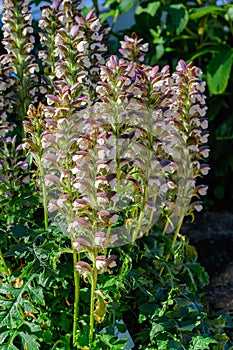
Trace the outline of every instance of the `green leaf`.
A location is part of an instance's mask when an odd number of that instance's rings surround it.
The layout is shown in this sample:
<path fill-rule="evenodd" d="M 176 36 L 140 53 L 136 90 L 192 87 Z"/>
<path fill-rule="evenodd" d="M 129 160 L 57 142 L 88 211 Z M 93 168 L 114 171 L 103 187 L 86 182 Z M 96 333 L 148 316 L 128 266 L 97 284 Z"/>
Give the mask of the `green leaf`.
<path fill-rule="evenodd" d="M 159 333 L 164 332 L 165 329 L 163 325 L 158 323 L 154 323 L 153 322 L 152 327 L 150 334 L 150 338 L 152 339 Z"/>
<path fill-rule="evenodd" d="M 112 16 L 113 18 L 115 13 L 115 12 L 113 9 L 107 12 L 101 13 L 100 15 L 101 23 L 105 22 L 108 18 Z"/>
<path fill-rule="evenodd" d="M 225 15 L 225 19 L 228 21 L 233 21 L 233 5 L 231 5 L 229 4 L 227 8 L 227 11 Z"/>
<path fill-rule="evenodd" d="M 30 301 L 26 299 L 23 299 L 22 301 L 22 305 L 23 309 L 27 311 L 27 312 L 31 312 L 31 313 L 35 312 L 35 308 L 34 307 Z"/>
<path fill-rule="evenodd" d="M 166 340 L 158 340 L 157 342 L 158 350 L 167 350 L 168 348 L 168 342 L 170 341 Z"/>
<path fill-rule="evenodd" d="M 11 230 L 14 234 L 16 238 L 28 237 L 30 234 L 30 233 L 29 229 L 25 226 L 21 224 L 18 224 L 11 229 Z"/>
<path fill-rule="evenodd" d="M 29 305 L 27 300 L 31 297 L 32 301 L 37 304 L 44 304 L 43 294 L 42 293 L 42 288 L 40 292 L 38 287 L 33 287 L 31 282 L 37 275 L 32 275 L 28 281 L 23 280 L 23 284 L 20 288 L 16 288 L 7 284 L 0 285 L 0 327 L 7 326 L 11 328 L 16 326 L 23 322 L 24 322 L 24 318 L 20 310 L 24 308 L 28 311 Z M 5 297 L 9 294 L 10 298 Z M 31 303 L 30 310 L 33 306 Z M 26 300 L 25 295 L 28 295 Z"/>
<path fill-rule="evenodd" d="M 13 343 L 14 340 L 18 334 L 18 330 L 17 329 L 15 330 L 12 329 L 8 331 L 4 331 L 3 333 L 4 335 L 2 339 L 1 337 L 1 344 L 3 344 L 2 341 L 6 340 L 7 337 L 9 337 L 7 344 L 1 345 L 1 349 L 4 350 L 18 350 L 18 349 Z M 2 329 L 1 328 L 0 333 L 2 333 Z"/>
<path fill-rule="evenodd" d="M 121 14 L 124 14 L 130 10 L 138 1 L 139 0 L 123 0 L 125 1 L 121 1 L 118 7 L 119 10 Z"/>
<path fill-rule="evenodd" d="M 43 289 L 39 287 L 34 287 L 30 289 L 30 295 L 32 299 L 32 301 L 36 303 L 41 305 L 45 305 L 44 297 L 43 293 Z"/>
<path fill-rule="evenodd" d="M 210 53 L 211 52 L 210 48 L 202 50 L 201 50 L 197 52 L 193 55 L 191 57 L 189 60 L 190 61 L 192 61 L 201 56 L 205 56 L 205 55 Z"/>
<path fill-rule="evenodd" d="M 154 17 L 156 13 L 160 6 L 160 2 L 159 1 L 155 1 L 157 2 L 149 3 L 147 7 L 145 8 L 139 5 L 136 9 L 135 11 L 135 15 L 140 15 L 144 13 L 148 14 L 153 17 Z"/>
<path fill-rule="evenodd" d="M 207 80 L 210 91 L 214 94 L 222 94 L 225 90 L 227 86 L 230 74 L 233 61 L 233 49 L 222 49 L 214 56 L 210 62 L 207 67 Z"/>
<path fill-rule="evenodd" d="M 178 4 L 176 5 L 172 5 L 168 7 L 167 11 L 168 15 L 167 20 L 167 29 L 171 34 L 175 33 L 176 35 L 180 35 L 182 31 L 183 31 L 187 24 L 189 19 L 188 13 L 185 6 L 182 4 Z"/>
<path fill-rule="evenodd" d="M 69 318 L 66 313 L 62 312 L 61 318 L 60 325 L 63 331 L 68 332 L 69 329 L 72 323 L 72 319 Z"/>
<path fill-rule="evenodd" d="M 9 343 L 11 344 L 4 345 L 2 346 L 2 350 L 20 350 L 15 346 L 13 345 L 15 344 Z"/>
<path fill-rule="evenodd" d="M 225 12 L 225 10 L 218 6 L 209 6 L 205 7 L 201 7 L 196 9 L 191 9 L 189 13 L 189 18 L 193 20 L 199 19 L 200 18 L 209 14 L 213 14 L 213 13 L 217 14 Z"/>
<path fill-rule="evenodd" d="M 189 350 L 201 350 L 210 349 L 209 345 L 211 344 L 215 344 L 217 343 L 216 340 L 213 339 L 209 337 L 200 336 L 196 336 L 192 338 L 192 342 L 190 348 L 189 346 Z"/>
<path fill-rule="evenodd" d="M 115 3 L 116 3 L 117 0 L 107 0 L 104 2 L 104 6 L 107 7 L 113 5 Z"/>
<path fill-rule="evenodd" d="M 191 331 L 196 327 L 198 326 L 200 322 L 198 322 L 194 323 L 194 320 L 190 319 L 192 320 L 183 321 L 178 324 L 177 329 L 180 331 Z"/>
<path fill-rule="evenodd" d="M 24 344 L 24 349 L 31 350 L 39 350 L 39 343 L 35 340 L 38 338 L 34 335 L 27 334 L 23 332 L 20 332 L 19 334 L 22 340 L 23 346 Z"/>
<path fill-rule="evenodd" d="M 159 306 L 155 303 L 142 303 L 139 308 L 140 310 L 140 314 L 145 315 L 146 317 L 150 316 L 155 313 L 155 312 L 158 307 Z"/>
<path fill-rule="evenodd" d="M 0 336 L 0 344 L 4 344 L 3 343 L 8 336 L 10 335 L 11 331 L 12 330 L 7 330 L 3 331 L 3 329 L 1 329 Z"/>
<path fill-rule="evenodd" d="M 29 251 L 29 247 L 26 246 L 26 245 L 19 243 L 17 244 L 11 245 L 9 250 L 4 254 L 4 257 L 16 257 L 23 258 L 28 251 Z"/>
<path fill-rule="evenodd" d="M 163 44 L 159 44 L 157 45 L 156 45 L 155 49 L 155 53 L 152 57 L 151 60 L 151 64 L 152 66 L 157 64 L 160 59 L 163 55 L 165 51 L 164 48 Z"/>

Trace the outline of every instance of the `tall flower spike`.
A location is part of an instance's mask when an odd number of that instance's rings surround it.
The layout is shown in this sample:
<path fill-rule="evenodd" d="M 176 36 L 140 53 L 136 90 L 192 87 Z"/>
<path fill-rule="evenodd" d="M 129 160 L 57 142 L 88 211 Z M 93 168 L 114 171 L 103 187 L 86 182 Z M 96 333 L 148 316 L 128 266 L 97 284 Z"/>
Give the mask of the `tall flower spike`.
<path fill-rule="evenodd" d="M 40 102 L 37 108 L 35 106 L 31 105 L 30 105 L 27 113 L 27 117 L 25 119 L 23 124 L 26 138 L 25 137 L 23 147 L 30 150 L 31 154 L 34 155 L 37 164 L 38 157 L 42 157 L 42 151 L 41 140 L 42 134 L 45 130 L 46 124 L 44 116 L 45 112 L 44 109 L 44 105 Z"/>
<path fill-rule="evenodd" d="M 6 0 L 4 3 L 4 9 L 2 18 L 3 26 L 3 44 L 7 53 L 2 55 L 0 58 L 2 84 L 4 84 L 3 94 L 4 102 L 4 113 L 10 114 L 10 120 L 17 121 L 21 129 L 20 131 L 23 135 L 22 121 L 26 115 L 29 103 L 36 101 L 39 90 L 38 78 L 37 74 L 39 69 L 34 57 L 31 53 L 34 48 L 35 39 L 33 34 L 32 21 L 32 16 L 29 9 L 29 3 L 27 3 L 22 0 L 18 1 L 14 0 Z M 16 115 L 17 120 L 13 119 Z"/>
<path fill-rule="evenodd" d="M 58 84 L 72 85 L 78 82 L 83 83 L 83 88 L 93 99 L 95 85 L 98 79 L 100 66 L 104 64 L 107 47 L 104 41 L 108 31 L 101 23 L 92 10 L 85 19 L 75 8 L 74 2 L 70 1 L 61 1 L 59 5 L 53 4 L 52 7 L 45 7 L 42 13 L 43 17 L 40 22 L 40 26 L 44 31 L 40 34 L 43 46 L 45 46 L 45 50 L 41 51 L 40 55 L 44 60 L 45 67 L 50 63 L 51 77 L 52 80 L 57 80 Z M 47 26 L 49 21 L 52 21 L 52 30 Z"/>
<path fill-rule="evenodd" d="M 173 147 L 173 151 L 180 153 L 180 162 L 177 157 L 177 172 L 171 176 L 177 185 L 177 189 L 173 194 L 174 202 L 169 204 L 172 211 L 172 219 L 174 225 L 179 219 L 181 210 L 188 213 L 192 213 L 193 209 L 201 210 L 201 201 L 190 204 L 191 199 L 196 196 L 200 199 L 199 195 L 203 195 L 206 192 L 207 186 L 201 186 L 196 183 L 198 177 L 209 172 L 206 170 L 203 174 L 203 165 L 201 161 L 208 157 L 209 150 L 206 144 L 208 137 L 208 133 L 206 130 L 208 123 L 205 117 L 207 107 L 206 107 L 204 91 L 205 89 L 205 82 L 201 81 L 199 77 L 202 73 L 200 69 L 194 66 L 192 62 L 188 64 L 180 60 L 177 67 L 177 71 L 172 74 L 173 80 L 171 102 L 170 108 L 171 112 L 171 117 L 170 121 L 177 129 L 180 137 L 178 142 Z M 205 169 L 210 168 L 206 164 Z"/>
<path fill-rule="evenodd" d="M 51 82 L 53 80 L 55 72 L 55 63 L 56 59 L 54 54 L 55 44 L 55 34 L 58 27 L 55 10 L 50 5 L 43 5 L 41 13 L 41 17 L 38 24 L 43 31 L 39 33 L 40 37 L 40 42 L 43 49 L 39 51 L 38 55 L 42 62 L 46 76 L 48 76 Z"/>
<path fill-rule="evenodd" d="M 55 37 L 57 32 L 60 28 L 64 28 L 68 31 L 74 22 L 74 18 L 76 11 L 77 1 L 60 1 L 54 0 L 51 5 L 42 5 L 41 17 L 39 21 L 39 27 L 43 30 L 39 33 L 40 37 L 40 42 L 43 48 L 43 49 L 39 51 L 39 57 L 42 61 L 43 66 L 46 74 L 49 78 L 50 82 L 54 80 L 55 72 L 55 63 L 57 59 L 55 55 L 55 48 L 56 42 Z"/>
<path fill-rule="evenodd" d="M 73 175 L 72 174 L 72 158 L 77 150 L 77 144 L 80 133 L 83 128 L 82 110 L 85 110 L 86 102 L 86 97 L 81 95 L 81 85 L 77 84 L 71 87 L 69 86 L 59 87 L 54 83 L 55 95 L 47 95 L 48 106 L 44 110 L 45 115 L 46 129 L 43 133 L 41 138 L 41 142 L 43 150 L 43 155 L 42 159 L 45 175 L 45 183 L 48 189 L 48 195 L 54 200 L 49 203 L 49 211 L 58 216 L 56 220 L 60 220 L 61 214 L 63 222 L 65 217 L 74 219 L 75 215 L 75 211 L 72 206 L 75 199 L 72 192 Z M 78 225 L 78 223 L 73 222 L 73 226 Z"/>

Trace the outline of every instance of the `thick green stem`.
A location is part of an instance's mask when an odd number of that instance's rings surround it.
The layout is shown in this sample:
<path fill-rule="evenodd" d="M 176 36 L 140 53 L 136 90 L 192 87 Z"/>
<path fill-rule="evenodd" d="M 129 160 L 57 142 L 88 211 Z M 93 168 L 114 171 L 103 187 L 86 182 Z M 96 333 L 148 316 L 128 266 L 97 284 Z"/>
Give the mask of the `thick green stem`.
<path fill-rule="evenodd" d="M 74 303 L 73 322 L 73 344 L 75 347 L 76 340 L 77 326 L 77 322 L 79 314 L 79 299 L 80 281 L 80 276 L 76 269 L 76 265 L 78 260 L 78 256 L 77 251 L 73 248 L 73 244 L 72 242 L 73 260 L 73 264 L 74 282 L 75 293 L 74 296 Z"/>
<path fill-rule="evenodd" d="M 138 234 L 141 228 L 143 217 L 144 219 L 144 214 L 143 209 L 140 213 L 137 223 L 137 224 L 133 232 L 132 237 L 132 245 L 134 244 L 136 239 L 137 239 Z"/>
<path fill-rule="evenodd" d="M 99 15 L 99 9 L 98 0 L 93 0 L 93 5 L 94 3 L 95 11 L 98 18 Z"/>
<path fill-rule="evenodd" d="M 1 250 L 0 251 L 0 257 L 2 264 L 4 268 L 4 270 L 7 276 L 9 277 L 11 274 L 11 273 L 8 267 L 7 266 L 7 265 Z"/>
<path fill-rule="evenodd" d="M 48 209 L 47 204 L 48 206 L 47 190 L 46 192 L 45 177 L 44 168 L 43 168 L 41 160 L 41 156 L 38 155 L 38 166 L 40 174 L 41 184 L 42 188 L 43 204 L 44 216 L 44 220 L 45 230 L 47 230 L 48 226 Z"/>
<path fill-rule="evenodd" d="M 94 331 L 94 316 L 95 298 L 95 293 L 97 281 L 98 272 L 96 266 L 97 249 L 95 249 L 95 250 L 93 253 L 93 269 L 91 285 L 91 291 L 90 310 L 90 325 L 89 342 L 90 349 L 93 341 Z"/>
<path fill-rule="evenodd" d="M 182 226 L 185 215 L 185 213 L 183 209 L 181 212 L 180 218 L 175 231 L 173 237 L 172 243 L 170 249 L 165 258 L 165 262 L 167 263 L 171 255 L 172 249 L 173 249 L 178 237 L 180 230 Z M 163 266 L 160 271 L 160 276 L 162 276 L 164 269 L 165 266 Z"/>
<path fill-rule="evenodd" d="M 151 229 L 154 215 L 154 210 L 152 207 L 149 217 L 149 219 L 146 230 L 146 235 L 148 235 L 150 230 Z M 156 193 L 153 197 L 153 201 L 155 204 L 157 195 Z"/>
<path fill-rule="evenodd" d="M 166 220 L 166 221 L 162 234 L 164 235 L 166 233 L 170 220 L 168 216 Z"/>

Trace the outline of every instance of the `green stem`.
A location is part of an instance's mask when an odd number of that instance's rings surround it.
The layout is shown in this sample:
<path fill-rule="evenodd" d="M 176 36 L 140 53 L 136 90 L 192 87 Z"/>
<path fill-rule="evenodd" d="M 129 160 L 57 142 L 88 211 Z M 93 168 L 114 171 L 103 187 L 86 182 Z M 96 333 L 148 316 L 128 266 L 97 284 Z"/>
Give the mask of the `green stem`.
<path fill-rule="evenodd" d="M 150 230 L 152 227 L 152 223 L 154 215 L 154 210 L 152 207 L 150 214 L 148 224 L 146 230 L 146 235 L 148 235 Z M 156 198 L 157 194 L 156 193 L 153 197 L 153 201 L 154 203 L 156 202 Z"/>
<path fill-rule="evenodd" d="M 42 156 L 38 155 L 38 166 L 40 174 L 42 188 L 43 204 L 44 216 L 44 220 L 45 230 L 47 230 L 48 226 L 48 209 L 47 204 L 48 206 L 48 201 L 46 189 L 45 180 L 45 176 L 44 169 L 42 165 L 41 157 Z"/>
<path fill-rule="evenodd" d="M 170 221 L 169 217 L 167 216 L 166 222 L 164 226 L 164 228 L 162 234 L 164 235 L 166 233 L 168 225 Z"/>
<path fill-rule="evenodd" d="M 180 218 L 175 231 L 174 234 L 172 242 L 170 249 L 165 258 L 165 262 L 167 263 L 170 258 L 172 250 L 173 249 L 178 237 L 180 230 L 182 226 L 185 215 L 185 213 L 183 209 L 181 212 Z M 162 276 L 164 269 L 165 266 L 162 266 L 162 267 L 159 274 Z"/>
<path fill-rule="evenodd" d="M 148 198 L 148 185 L 145 185 L 145 188 L 142 200 L 141 211 L 138 219 L 137 224 L 134 230 L 132 235 L 132 239 L 131 243 L 132 245 L 134 244 L 142 225 L 142 223 L 144 216 L 144 212 L 145 204 Z"/>
<path fill-rule="evenodd" d="M 191 30 L 190 30 L 187 26 L 184 30 L 194 38 L 198 38 L 198 35 Z"/>
<path fill-rule="evenodd" d="M 95 11 L 98 18 L 100 12 L 99 11 L 98 0 L 93 0 L 93 5 L 94 3 Z"/>
<path fill-rule="evenodd" d="M 120 195 L 121 183 L 121 177 L 120 158 L 120 150 L 121 150 L 118 144 L 119 143 L 118 140 L 120 133 L 120 128 L 118 120 L 118 114 L 119 116 L 118 108 L 116 108 L 116 104 L 114 107 L 113 120 L 113 127 L 115 136 L 116 154 L 115 160 L 116 168 L 116 183 L 117 181 L 116 188 L 116 193 Z M 109 223 L 107 228 L 106 235 L 106 239 L 108 239 L 111 233 L 112 225 L 112 223 Z M 107 253 L 107 248 L 104 248 L 104 255 L 108 254 Z M 114 202 L 113 209 L 114 210 L 115 210 L 117 205 Z M 115 99 L 115 103 L 116 103 L 116 98 L 117 98 L 114 94 Z"/>
<path fill-rule="evenodd" d="M 73 322 L 73 344 L 75 347 L 76 340 L 77 326 L 77 322 L 79 314 L 79 299 L 80 281 L 80 277 L 76 269 L 76 265 L 78 260 L 78 256 L 77 252 L 74 248 L 73 245 L 73 241 L 72 244 L 73 260 L 73 264 L 74 282 L 75 292 L 74 299 L 74 303 Z"/>
<path fill-rule="evenodd" d="M 20 123 L 21 121 L 21 129 L 22 141 L 25 137 L 25 134 L 23 124 L 23 122 L 27 113 L 27 109 L 26 96 L 27 92 L 25 84 L 25 81 L 23 77 L 22 76 L 21 85 L 21 99 L 20 104 L 21 102 L 20 110 L 21 118 Z"/>
<path fill-rule="evenodd" d="M 96 266 L 97 249 L 95 249 L 93 253 L 93 269 L 91 285 L 91 291 L 90 310 L 90 325 L 89 342 L 90 349 L 93 341 L 94 329 L 94 315 L 95 297 L 95 293 L 97 281 L 98 272 Z"/>
<path fill-rule="evenodd" d="M 135 241 L 137 238 L 138 233 L 140 230 L 143 218 L 144 218 L 144 214 L 143 210 L 141 210 L 138 220 L 137 224 L 134 230 L 132 235 L 132 239 L 131 243 L 132 245 L 136 242 Z"/>
<path fill-rule="evenodd" d="M 0 258 L 6 274 L 8 277 L 12 274 L 11 273 L 7 266 L 7 265 L 1 250 L 0 251 Z"/>

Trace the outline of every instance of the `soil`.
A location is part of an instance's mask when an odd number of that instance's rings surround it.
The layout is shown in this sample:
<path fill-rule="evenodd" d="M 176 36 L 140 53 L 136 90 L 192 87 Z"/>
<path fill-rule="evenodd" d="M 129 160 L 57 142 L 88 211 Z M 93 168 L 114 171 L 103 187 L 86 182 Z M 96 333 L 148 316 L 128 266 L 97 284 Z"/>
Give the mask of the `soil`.
<path fill-rule="evenodd" d="M 194 246 L 198 253 L 198 261 L 204 266 L 210 277 L 210 283 L 205 289 L 206 294 L 205 298 L 210 307 L 216 311 L 222 311 L 227 312 L 233 315 L 233 211 L 204 212 L 198 215 L 193 223 L 186 222 L 183 228 L 183 234 L 186 234 L 189 238 L 190 244 Z"/>

